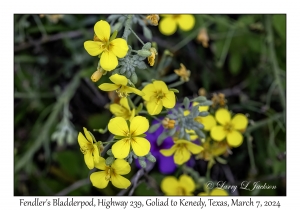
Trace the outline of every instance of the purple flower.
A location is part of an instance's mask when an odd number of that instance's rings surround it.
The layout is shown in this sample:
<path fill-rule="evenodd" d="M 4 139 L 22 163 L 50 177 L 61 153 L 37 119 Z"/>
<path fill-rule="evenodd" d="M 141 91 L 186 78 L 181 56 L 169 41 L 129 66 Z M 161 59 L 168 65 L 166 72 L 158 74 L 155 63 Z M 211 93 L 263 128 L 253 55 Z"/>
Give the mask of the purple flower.
<path fill-rule="evenodd" d="M 173 173 L 176 169 L 177 167 L 174 161 L 173 156 L 167 157 L 163 156 L 159 151 L 162 149 L 168 149 L 172 147 L 174 143 L 171 137 L 167 137 L 159 147 L 157 144 L 157 140 L 159 136 L 163 131 L 164 129 L 162 125 L 153 133 L 146 132 L 145 134 L 147 135 L 146 137 L 149 141 L 151 145 L 150 153 L 156 158 L 156 162 L 158 165 L 159 171 L 163 174 L 169 174 Z M 137 159 L 135 161 L 137 166 L 140 168 L 140 165 Z M 159 123 L 155 120 L 154 119 L 153 124 Z"/>

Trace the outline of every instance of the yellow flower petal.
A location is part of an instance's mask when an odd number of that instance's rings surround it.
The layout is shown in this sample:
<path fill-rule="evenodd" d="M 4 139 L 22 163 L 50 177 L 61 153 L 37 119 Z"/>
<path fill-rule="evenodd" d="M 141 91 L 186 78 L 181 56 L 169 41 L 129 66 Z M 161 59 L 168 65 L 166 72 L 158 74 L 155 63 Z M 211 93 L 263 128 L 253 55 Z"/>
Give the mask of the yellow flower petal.
<path fill-rule="evenodd" d="M 209 107 L 210 106 L 199 106 L 199 110 L 200 112 L 204 111 L 208 111 Z"/>
<path fill-rule="evenodd" d="M 169 91 L 162 100 L 162 103 L 164 107 L 168 108 L 172 108 L 174 107 L 176 102 L 175 95 L 173 91 Z"/>
<path fill-rule="evenodd" d="M 112 184 L 116 187 L 122 189 L 127 189 L 131 184 L 131 182 L 127 179 L 120 175 L 116 174 L 112 176 L 111 179 Z"/>
<path fill-rule="evenodd" d="M 127 91 L 125 92 L 132 93 L 132 92 L 140 96 L 144 96 L 145 94 L 141 91 L 135 88 L 126 86 L 124 89 Z"/>
<path fill-rule="evenodd" d="M 184 174 L 180 176 L 179 179 L 179 183 L 186 191 L 186 193 L 192 193 L 195 189 L 196 188 L 195 183 L 191 177 Z"/>
<path fill-rule="evenodd" d="M 216 120 L 222 125 L 226 125 L 225 124 L 230 122 L 231 121 L 231 117 L 229 111 L 227 109 L 221 108 L 219 109 L 218 109 L 215 115 Z"/>
<path fill-rule="evenodd" d="M 154 85 L 152 84 L 147 84 L 142 90 L 142 91 L 145 95 L 142 96 L 144 100 L 149 101 L 151 96 L 154 95 L 155 89 Z"/>
<path fill-rule="evenodd" d="M 195 154 L 201 153 L 199 152 L 203 151 L 204 148 L 203 147 L 188 141 L 184 140 L 186 144 L 187 149 L 192 153 Z"/>
<path fill-rule="evenodd" d="M 118 89 L 120 87 L 118 85 L 109 83 L 104 83 L 100 85 L 99 88 L 100 89 L 104 91 L 113 91 Z"/>
<path fill-rule="evenodd" d="M 210 135 L 213 139 L 217 141 L 221 141 L 225 138 L 227 134 L 224 129 L 223 126 L 216 126 L 212 128 L 210 134 Z"/>
<path fill-rule="evenodd" d="M 105 159 L 103 157 L 99 157 L 99 162 L 97 163 L 95 163 L 95 168 L 97 168 L 101 170 L 105 170 L 106 168 Z"/>
<path fill-rule="evenodd" d="M 121 159 L 125 158 L 129 155 L 130 149 L 130 141 L 126 138 L 124 139 L 122 139 L 113 144 L 112 148 L 112 152 L 115 158 L 119 158 Z"/>
<path fill-rule="evenodd" d="M 111 119 L 108 124 L 108 130 L 113 134 L 119 136 L 126 136 L 129 131 L 128 125 L 125 119 L 121 117 L 116 117 L 112 119 Z"/>
<path fill-rule="evenodd" d="M 110 48 L 109 50 L 114 53 L 117 57 L 122 58 L 124 58 L 125 57 L 127 53 L 129 48 L 128 47 L 126 40 L 122 38 L 117 38 L 110 42 Z"/>
<path fill-rule="evenodd" d="M 122 97 L 124 98 L 121 98 L 119 104 L 120 102 L 120 105 L 124 107 L 128 110 L 130 110 L 129 103 L 128 104 L 128 99 L 126 97 Z"/>
<path fill-rule="evenodd" d="M 176 150 L 176 147 L 178 146 L 174 145 L 170 148 L 168 149 L 161 149 L 160 151 L 161 155 L 162 153 L 163 155 L 169 157 L 167 156 L 172 156 Z"/>
<path fill-rule="evenodd" d="M 100 160 L 100 156 L 98 146 L 95 144 L 93 144 L 94 151 L 93 152 L 94 164 L 98 163 Z"/>
<path fill-rule="evenodd" d="M 110 25 L 105 21 L 101 20 L 99 21 L 94 25 L 94 29 L 95 33 L 99 39 L 100 40 L 104 42 L 105 42 L 109 41 L 110 35 Z"/>
<path fill-rule="evenodd" d="M 241 133 L 237 131 L 233 131 L 227 134 L 227 141 L 229 145 L 233 147 L 237 147 L 241 145 L 243 141 L 243 137 Z"/>
<path fill-rule="evenodd" d="M 233 118 L 231 122 L 236 130 L 242 130 L 246 129 L 246 128 L 248 124 L 248 118 L 243 114 L 236 114 Z"/>
<path fill-rule="evenodd" d="M 116 68 L 118 64 L 118 60 L 116 56 L 112 52 L 104 51 L 101 55 L 100 61 L 100 65 L 103 69 L 107 71 L 111 71 L 115 69 Z"/>
<path fill-rule="evenodd" d="M 117 85 L 121 85 L 126 86 L 128 84 L 128 80 L 125 76 L 117 74 L 115 74 L 109 77 L 109 79 L 114 83 Z"/>
<path fill-rule="evenodd" d="M 94 168 L 94 159 L 91 152 L 89 151 L 91 150 L 87 150 L 84 156 L 84 159 L 87 166 L 90 170 Z"/>
<path fill-rule="evenodd" d="M 91 143 L 85 138 L 81 132 L 79 132 L 78 137 L 78 142 L 80 146 L 80 148 L 82 148 L 87 147 L 85 146 Z"/>
<path fill-rule="evenodd" d="M 85 127 L 83 127 L 84 133 L 87 139 L 90 143 L 93 143 L 93 139 L 89 132 L 88 131 Z"/>
<path fill-rule="evenodd" d="M 211 196 L 228 196 L 227 190 L 226 192 L 224 189 L 214 188 L 216 189 L 213 189 L 210 193 Z"/>
<path fill-rule="evenodd" d="M 128 162 L 122 159 L 116 159 L 113 163 L 111 167 L 113 168 L 115 173 L 120 175 L 124 175 L 129 173 L 131 169 L 131 168 Z"/>
<path fill-rule="evenodd" d="M 101 42 L 89 41 L 85 41 L 84 43 L 84 47 L 87 52 L 92 56 L 96 56 L 101 54 L 102 52 L 102 44 Z"/>
<path fill-rule="evenodd" d="M 132 136 L 137 136 L 146 132 L 149 128 L 149 122 L 147 118 L 145 117 L 139 116 L 137 116 L 133 118 L 130 124 L 130 132 Z"/>
<path fill-rule="evenodd" d="M 209 115 L 205 117 L 201 117 L 201 121 L 204 126 L 204 130 L 208 131 L 211 130 L 212 127 L 216 126 L 216 122 L 215 118 L 211 115 Z"/>
<path fill-rule="evenodd" d="M 179 182 L 178 181 L 175 177 L 169 176 L 165 177 L 162 181 L 161 186 L 162 191 L 168 195 L 177 195 L 177 190 L 179 186 Z"/>
<path fill-rule="evenodd" d="M 192 29 L 194 27 L 195 23 L 195 19 L 193 15 L 181 15 L 179 16 L 181 17 L 177 18 L 177 22 L 179 26 L 180 29 L 184 31 L 188 31 Z"/>
<path fill-rule="evenodd" d="M 112 113 L 118 117 L 122 117 L 125 118 L 124 116 L 126 112 L 127 109 L 122 106 L 118 104 L 110 104 L 109 108 Z M 125 99 L 127 99 L 126 97 Z"/>
<path fill-rule="evenodd" d="M 133 141 L 132 139 L 131 141 L 131 145 L 134 152 L 137 156 L 144 156 L 148 154 L 150 150 L 151 144 L 150 146 L 150 142 L 146 139 L 141 137 L 134 137 Z"/>
<path fill-rule="evenodd" d="M 106 172 L 104 171 L 100 171 L 102 172 L 95 172 L 90 175 L 90 179 L 92 183 L 92 185 L 98 188 L 102 189 L 106 187 L 107 186 L 109 181 L 105 179 L 106 175 Z"/>
<path fill-rule="evenodd" d="M 177 25 L 175 20 L 171 17 L 166 17 L 162 19 L 159 23 L 159 30 L 162 34 L 166 35 L 170 35 L 174 34 L 177 28 Z"/>
<path fill-rule="evenodd" d="M 160 81 L 154 81 L 153 84 L 156 91 L 161 91 L 166 94 L 167 92 L 168 94 L 169 90 L 166 84 L 164 83 L 166 82 Z"/>
<path fill-rule="evenodd" d="M 184 147 L 179 147 L 181 148 L 177 148 L 176 152 L 175 150 L 174 158 L 174 162 L 179 165 L 180 165 L 186 162 L 190 159 L 191 155 L 191 153 Z"/>
<path fill-rule="evenodd" d="M 147 110 L 150 115 L 155 115 L 159 114 L 162 110 L 162 102 L 160 101 L 158 101 L 154 99 L 152 100 L 147 101 L 146 106 Z"/>

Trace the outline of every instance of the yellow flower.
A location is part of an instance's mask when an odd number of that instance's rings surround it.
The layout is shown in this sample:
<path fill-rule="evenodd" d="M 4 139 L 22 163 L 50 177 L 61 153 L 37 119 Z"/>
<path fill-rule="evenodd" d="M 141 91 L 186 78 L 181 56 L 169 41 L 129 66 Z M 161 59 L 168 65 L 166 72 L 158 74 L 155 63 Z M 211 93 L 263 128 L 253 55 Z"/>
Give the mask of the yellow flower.
<path fill-rule="evenodd" d="M 104 70 L 109 71 L 110 71 L 116 68 L 118 64 L 118 59 L 116 57 L 121 58 L 125 57 L 129 48 L 128 47 L 126 40 L 121 38 L 117 38 L 113 40 L 110 40 L 110 36 L 111 30 L 110 26 L 107 21 L 99 20 L 94 26 L 94 30 L 97 37 L 94 41 L 85 41 L 84 43 L 84 47 L 88 53 L 92 56 L 96 56 L 100 55 L 100 65 Z"/>
<path fill-rule="evenodd" d="M 131 147 L 133 151 L 137 156 L 144 156 L 148 154 L 150 150 L 150 145 L 149 141 L 141 136 L 143 134 L 149 129 L 149 123 L 147 118 L 140 116 L 136 116 L 128 123 L 131 125 L 128 125 L 125 119 L 121 117 L 116 117 L 110 120 L 108 124 L 108 130 L 113 134 L 117 136 L 122 138 L 115 143 L 112 147 L 112 152 L 115 158 L 126 158 L 129 154 Z"/>
<path fill-rule="evenodd" d="M 93 169 L 95 164 L 99 162 L 100 155 L 99 154 L 100 146 L 100 142 L 96 143 L 98 142 L 93 143 L 93 138 L 90 134 L 88 130 L 85 128 L 83 128 L 85 136 L 80 132 L 79 131 L 78 138 L 78 144 L 79 142 L 81 152 L 84 154 L 84 159 L 86 164 L 89 169 Z"/>
<path fill-rule="evenodd" d="M 213 159 L 215 157 L 217 157 L 227 152 L 228 147 L 227 143 L 221 142 L 211 141 L 210 138 L 206 140 L 202 145 L 204 149 L 203 151 L 199 153 L 200 154 L 196 156 L 196 159 L 203 159 L 207 161 L 209 161 Z"/>
<path fill-rule="evenodd" d="M 204 117 L 198 116 L 195 118 L 195 122 L 196 121 L 203 124 L 205 132 L 206 131 L 212 130 L 210 129 L 216 125 L 216 121 L 214 117 L 213 116 L 209 114 L 209 115 Z M 210 108 L 207 106 L 199 106 L 199 110 L 200 112 L 205 111 L 206 111 Z M 184 112 L 184 116 L 188 116 L 186 115 L 190 114 L 190 111 L 189 110 L 185 110 Z M 194 106 L 198 104 L 197 102 L 194 102 L 193 105 Z"/>
<path fill-rule="evenodd" d="M 158 53 L 157 52 L 155 48 L 151 47 L 150 50 L 151 54 L 148 58 L 148 62 L 150 66 L 153 66 L 155 63 L 155 58 Z"/>
<path fill-rule="evenodd" d="M 128 103 L 128 99 L 125 97 L 124 97 L 120 99 L 120 103 L 114 103 L 109 106 L 110 111 L 116 116 L 118 117 L 122 117 L 126 120 L 131 120 L 135 115 L 135 109 L 131 110 Z"/>
<path fill-rule="evenodd" d="M 213 139 L 217 141 L 221 141 L 226 137 L 228 144 L 233 147 L 237 147 L 241 145 L 243 141 L 243 137 L 240 131 L 246 129 L 248 122 L 248 121 L 247 117 L 243 114 L 236 114 L 231 120 L 231 116 L 229 112 L 229 111 L 223 108 L 219 108 L 221 109 L 218 109 L 215 115 L 216 119 L 221 125 L 216 126 L 211 129 L 211 133 L 210 134 Z"/>
<path fill-rule="evenodd" d="M 149 20 L 150 24 L 154 26 L 157 26 L 158 24 L 159 18 L 160 20 L 159 15 L 155 14 L 151 14 L 153 15 L 149 15 L 145 18 L 148 20 Z"/>
<path fill-rule="evenodd" d="M 146 94 L 142 97 L 146 102 L 146 106 L 147 110 L 150 115 L 156 115 L 160 113 L 163 107 L 163 106 L 167 108 L 173 108 L 175 105 L 176 99 L 175 101 L 175 96 L 174 92 L 169 90 L 166 84 L 162 81 L 154 81 L 153 84 L 149 84 L 144 87 L 142 91 Z"/>
<path fill-rule="evenodd" d="M 190 176 L 184 174 L 179 177 L 179 180 L 172 176 L 168 176 L 163 179 L 161 184 L 161 188 L 164 193 L 168 196 L 178 195 L 179 196 L 189 196 L 193 195 L 193 192 L 196 188 L 196 186 L 193 180 Z"/>
<path fill-rule="evenodd" d="M 191 153 L 193 154 L 197 154 L 201 152 L 203 149 L 203 147 L 186 140 L 181 139 L 177 139 L 179 140 L 174 141 L 174 145 L 169 149 L 163 149 L 159 151 L 165 156 L 172 156 L 174 153 L 174 162 L 179 165 L 180 165 L 186 162 L 190 159 L 191 155 Z"/>
<path fill-rule="evenodd" d="M 174 34 L 177 28 L 177 24 L 182 31 L 188 31 L 192 29 L 194 27 L 195 23 L 195 19 L 193 15 L 185 14 L 187 15 L 180 14 L 176 14 L 178 15 L 160 15 L 164 17 L 159 23 L 159 29 L 162 34 L 166 35 L 170 35 Z"/>
<path fill-rule="evenodd" d="M 135 88 L 127 86 L 128 82 L 128 80 L 125 76 L 117 74 L 115 74 L 109 77 L 109 79 L 115 84 L 108 83 L 104 83 L 99 86 L 100 89 L 104 91 L 111 91 L 116 90 L 117 94 L 118 92 L 119 97 L 127 97 L 128 95 L 128 93 L 132 93 L 132 92 L 138 95 L 143 96 L 144 94 L 143 92 Z"/>
<path fill-rule="evenodd" d="M 129 187 L 131 183 L 130 181 L 122 176 L 120 175 L 125 175 L 129 173 L 131 169 L 129 163 L 122 159 L 117 159 L 113 162 L 111 166 L 107 166 L 105 163 L 105 159 L 101 157 L 100 158 L 99 163 L 96 164 L 95 167 L 104 171 L 95 172 L 90 175 L 90 179 L 92 183 L 92 185 L 96 187 L 101 189 L 105 188 L 110 180 L 114 186 L 118 188 L 125 189 Z"/>
<path fill-rule="evenodd" d="M 214 188 L 216 189 L 213 189 L 210 193 L 202 192 L 197 195 L 199 196 L 228 196 L 227 190 L 226 192 L 224 189 L 218 188 Z"/>
<path fill-rule="evenodd" d="M 185 66 L 181 63 L 180 66 L 182 67 L 179 69 L 175 69 L 174 71 L 179 77 L 180 75 L 180 78 L 181 80 L 186 82 L 189 81 L 190 74 L 191 74 L 190 70 L 187 70 Z"/>

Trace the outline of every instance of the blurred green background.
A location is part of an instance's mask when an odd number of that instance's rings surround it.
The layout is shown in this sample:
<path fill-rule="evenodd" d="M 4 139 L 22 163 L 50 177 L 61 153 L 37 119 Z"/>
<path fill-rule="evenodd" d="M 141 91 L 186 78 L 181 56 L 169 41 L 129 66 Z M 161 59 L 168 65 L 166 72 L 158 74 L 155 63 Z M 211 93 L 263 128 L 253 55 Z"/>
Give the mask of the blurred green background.
<path fill-rule="evenodd" d="M 104 106 L 111 102 L 107 94 L 96 87 L 109 78 L 104 77 L 97 83 L 93 83 L 90 79 L 91 74 L 96 70 L 98 59 L 88 55 L 83 46 L 84 41 L 93 39 L 93 26 L 99 19 L 106 20 L 108 15 L 81 14 L 77 15 L 65 15 L 15 14 L 14 19 L 14 195 L 115 195 L 121 191 L 111 185 L 102 191 L 92 187 L 88 178 L 90 173 L 85 164 L 77 142 L 77 136 L 84 126 L 90 130 L 104 128 L 112 115 Z M 158 27 L 148 26 L 152 34 L 152 41 L 144 37 L 142 28 L 137 25 L 134 29 L 144 42 L 150 41 L 158 43 L 158 60 L 166 48 L 175 55 L 167 70 L 171 72 L 183 63 L 191 72 L 191 80 L 179 87 L 180 92 L 177 96 L 180 100 L 185 96 L 197 95 L 199 88 L 206 88 L 209 100 L 213 93 L 225 93 L 230 111 L 246 113 L 250 120 L 249 128 L 246 133 L 243 145 L 233 150 L 233 154 L 229 156 L 226 170 L 230 170 L 231 183 L 238 184 L 245 180 L 255 180 L 278 186 L 275 190 L 239 191 L 239 195 L 286 195 L 286 123 L 285 119 L 286 101 L 286 16 L 282 14 L 269 15 L 247 14 L 215 15 L 195 15 L 196 24 L 193 30 L 186 32 L 178 30 L 173 36 L 164 36 L 159 32 Z M 152 188 L 144 182 L 135 191 L 134 195 L 159 195 L 159 189 Z M 224 166 L 216 164 L 211 171 L 212 179 L 228 180 L 227 173 L 221 170 Z M 207 48 L 196 40 L 200 28 L 206 28 L 209 39 Z M 164 176 L 155 168 L 148 174 L 158 187 Z M 103 141 L 109 138 L 109 133 L 101 134 L 94 132 L 96 138 Z M 174 46 L 182 40 L 187 40 L 186 44 L 179 49 L 174 50 Z M 133 38 L 131 44 L 135 50 L 140 47 Z M 125 177 L 130 178 L 138 170 L 133 166 L 132 172 Z M 148 69 L 152 68 L 147 63 Z"/>

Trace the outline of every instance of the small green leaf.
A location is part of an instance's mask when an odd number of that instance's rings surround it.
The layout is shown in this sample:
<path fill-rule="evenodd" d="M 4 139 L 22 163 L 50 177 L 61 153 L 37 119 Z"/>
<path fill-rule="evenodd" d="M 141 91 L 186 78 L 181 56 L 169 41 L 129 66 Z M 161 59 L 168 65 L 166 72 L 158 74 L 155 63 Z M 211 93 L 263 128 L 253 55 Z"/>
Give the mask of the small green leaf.
<path fill-rule="evenodd" d="M 171 88 L 171 89 L 168 90 L 175 92 L 173 93 L 179 93 L 179 90 Z"/>
<path fill-rule="evenodd" d="M 150 127 L 148 131 L 149 133 L 153 133 L 159 128 L 161 124 L 159 123 L 155 123 L 157 124 L 154 124 Z"/>
<path fill-rule="evenodd" d="M 144 26 L 143 29 L 143 33 L 144 35 L 148 40 L 152 40 L 152 34 L 150 30 L 149 31 L 148 27 Z"/>

